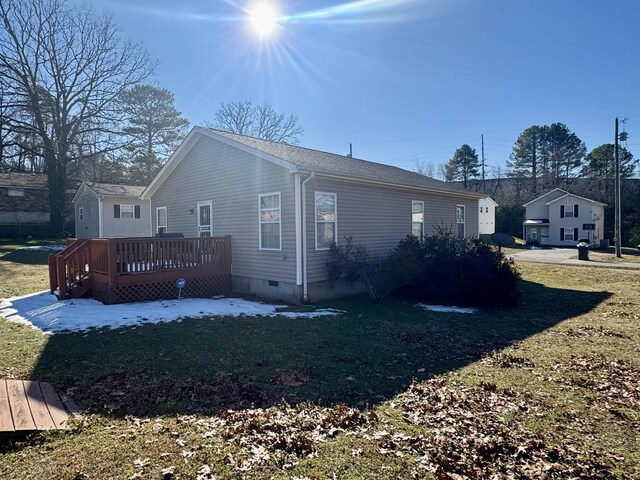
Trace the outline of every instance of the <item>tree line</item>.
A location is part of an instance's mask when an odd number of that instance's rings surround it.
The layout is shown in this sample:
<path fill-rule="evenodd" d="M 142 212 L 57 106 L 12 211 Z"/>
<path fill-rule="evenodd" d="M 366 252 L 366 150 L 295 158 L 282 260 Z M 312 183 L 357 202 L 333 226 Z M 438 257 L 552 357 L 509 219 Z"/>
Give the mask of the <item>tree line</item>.
<path fill-rule="evenodd" d="M 48 178 L 51 232 L 62 232 L 69 212 L 66 190 L 71 186 L 70 179 L 147 185 L 187 133 L 191 123 L 176 109 L 173 92 L 153 84 L 152 80 L 157 64 L 141 45 L 123 39 L 110 16 L 97 14 L 87 6 L 78 6 L 63 0 L 0 0 L 0 171 L 44 172 Z M 250 101 L 221 103 L 209 126 L 276 141 L 296 143 L 302 133 L 295 116 L 283 116 L 268 105 L 253 105 Z"/>
<path fill-rule="evenodd" d="M 491 178 L 482 181 L 480 171 L 482 166 L 475 149 L 466 144 L 456 149 L 452 158 L 440 168 L 441 177 L 448 182 L 460 182 L 464 187 L 485 192 L 501 205 L 496 214 L 496 225 L 498 230 L 517 235 L 521 234 L 524 215 L 523 203 L 555 188 L 562 188 L 576 194 L 606 203 L 605 218 L 605 237 L 613 238 L 615 196 L 614 198 L 615 164 L 614 145 L 609 143 L 597 146 L 588 152 L 585 143 L 563 123 L 554 123 L 549 125 L 534 125 L 524 130 L 515 141 L 510 156 L 503 167 L 493 168 Z M 620 171 L 622 179 L 622 205 L 623 243 L 636 245 L 640 243 L 640 182 L 633 178 L 639 163 L 625 146 L 619 146 Z M 417 172 L 425 173 L 424 165 L 418 165 Z"/>

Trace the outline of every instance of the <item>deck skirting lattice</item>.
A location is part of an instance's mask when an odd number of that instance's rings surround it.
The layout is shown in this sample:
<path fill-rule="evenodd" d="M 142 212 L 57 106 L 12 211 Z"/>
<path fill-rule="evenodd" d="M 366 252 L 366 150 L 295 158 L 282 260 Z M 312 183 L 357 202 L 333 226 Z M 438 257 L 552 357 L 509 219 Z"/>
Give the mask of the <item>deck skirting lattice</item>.
<path fill-rule="evenodd" d="M 105 304 L 113 304 L 165 299 L 174 299 L 178 297 L 178 290 L 175 280 L 160 281 L 147 283 L 141 277 L 141 282 L 124 285 L 118 285 L 94 284 L 93 289 L 93 297 Z M 221 274 L 192 278 L 188 278 L 186 287 L 181 291 L 181 297 L 190 298 L 198 297 L 203 298 L 219 295 L 228 295 L 231 291 L 231 274 Z"/>

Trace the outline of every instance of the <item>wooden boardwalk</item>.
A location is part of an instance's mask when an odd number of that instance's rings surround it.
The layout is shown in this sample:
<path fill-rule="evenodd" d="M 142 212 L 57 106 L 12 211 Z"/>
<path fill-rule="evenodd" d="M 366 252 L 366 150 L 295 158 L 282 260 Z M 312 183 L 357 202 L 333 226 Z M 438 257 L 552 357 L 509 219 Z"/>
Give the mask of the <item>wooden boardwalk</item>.
<path fill-rule="evenodd" d="M 44 430 L 63 430 L 68 428 L 68 413 L 76 413 L 79 409 L 71 399 L 65 396 L 60 397 L 49 383 L 44 382 L 23 380 L 0 379 L 0 433 L 5 434 L 13 432 L 24 432 Z"/>

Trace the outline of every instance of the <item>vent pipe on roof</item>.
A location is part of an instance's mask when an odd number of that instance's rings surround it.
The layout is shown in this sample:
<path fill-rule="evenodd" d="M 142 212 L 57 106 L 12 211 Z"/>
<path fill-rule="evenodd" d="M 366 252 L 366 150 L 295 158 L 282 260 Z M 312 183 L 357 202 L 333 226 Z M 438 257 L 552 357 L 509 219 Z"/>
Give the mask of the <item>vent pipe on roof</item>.
<path fill-rule="evenodd" d="M 352 143 L 350 143 L 349 146 L 349 154 L 346 156 L 349 158 L 353 158 L 352 149 Z"/>

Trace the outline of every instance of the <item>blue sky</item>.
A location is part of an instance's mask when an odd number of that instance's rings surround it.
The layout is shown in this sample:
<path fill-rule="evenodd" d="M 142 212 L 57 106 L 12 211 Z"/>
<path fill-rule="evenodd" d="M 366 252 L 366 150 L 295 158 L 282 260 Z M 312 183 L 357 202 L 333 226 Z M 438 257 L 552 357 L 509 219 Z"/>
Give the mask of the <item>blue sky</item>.
<path fill-rule="evenodd" d="M 305 131 L 300 145 L 345 154 L 353 142 L 354 156 L 413 169 L 416 161 L 445 163 L 462 143 L 468 143 L 480 152 L 480 135 L 485 135 L 485 155 L 489 165 L 503 165 L 520 131 L 534 124 L 565 123 L 591 148 L 612 141 L 614 117 L 628 117 L 629 147 L 636 157 L 640 156 L 640 64 L 638 60 L 640 0 L 597 1 L 593 0 L 371 0 L 357 2 L 281 0 L 273 2 L 283 19 L 274 35 L 262 39 L 252 31 L 245 16 L 255 1 L 209 0 L 92 0 L 93 8 L 110 12 L 125 37 L 142 42 L 160 63 L 153 82 L 174 92 L 177 107 L 194 125 L 210 119 L 220 103 L 247 99 L 271 104 L 279 112 L 296 114 Z"/>

